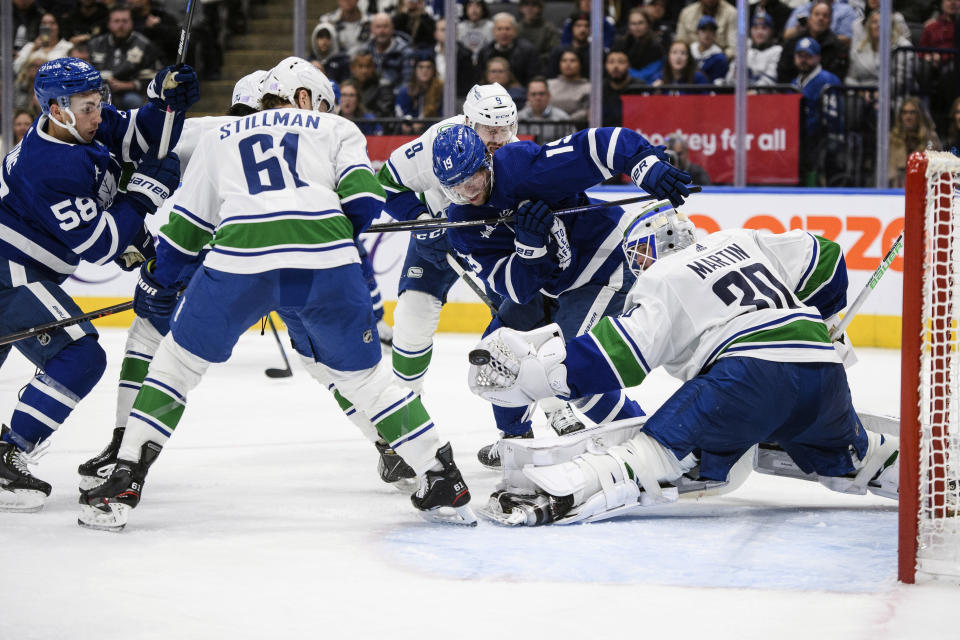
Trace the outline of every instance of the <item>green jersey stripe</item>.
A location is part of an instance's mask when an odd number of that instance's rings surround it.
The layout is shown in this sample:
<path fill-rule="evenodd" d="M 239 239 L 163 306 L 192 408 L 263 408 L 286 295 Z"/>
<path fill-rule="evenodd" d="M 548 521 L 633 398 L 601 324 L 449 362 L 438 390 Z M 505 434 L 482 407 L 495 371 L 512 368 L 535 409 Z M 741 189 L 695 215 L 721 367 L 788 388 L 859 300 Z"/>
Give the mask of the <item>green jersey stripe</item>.
<path fill-rule="evenodd" d="M 389 442 L 394 442 L 415 431 L 430 422 L 430 418 L 419 397 L 415 396 L 411 401 L 400 406 L 377 422 L 376 426 L 380 436 Z"/>
<path fill-rule="evenodd" d="M 384 189 L 394 192 L 401 192 L 408 191 L 410 190 L 397 181 L 390 170 L 387 163 L 384 163 L 377 174 L 377 179 Z"/>
<path fill-rule="evenodd" d="M 819 256 L 815 268 L 802 289 L 797 293 L 798 299 L 802 301 L 812 296 L 827 283 L 832 280 L 836 272 L 842 253 L 840 245 L 836 243 L 819 236 L 814 236 L 819 245 Z"/>
<path fill-rule="evenodd" d="M 353 226 L 344 215 L 338 215 L 318 220 L 314 218 L 300 219 L 274 219 L 256 222 L 228 223 L 219 228 L 211 245 L 241 249 L 256 249 L 286 245 L 306 247 L 350 240 L 353 238 Z"/>
<path fill-rule="evenodd" d="M 751 344 L 756 345 L 779 343 L 821 343 L 830 345 L 831 341 L 824 322 L 808 319 L 797 319 L 783 325 L 769 329 L 761 330 L 741 336 L 724 346 L 723 352 L 735 345 Z"/>
<path fill-rule="evenodd" d="M 185 405 L 176 398 L 153 386 L 143 385 L 134 401 L 133 410 L 152 417 L 166 426 L 171 430 L 175 429 L 185 409 Z"/>
<path fill-rule="evenodd" d="M 160 233 L 172 244 L 178 249 L 189 255 L 196 255 L 208 244 L 213 236 L 209 231 L 198 226 L 187 218 L 172 210 L 169 221 L 160 228 Z"/>
<path fill-rule="evenodd" d="M 629 343 L 609 317 L 604 317 L 589 331 L 594 340 L 621 382 L 621 388 L 627 388 L 640 384 L 647 374 L 643 366 Z"/>
<path fill-rule="evenodd" d="M 352 171 L 341 180 L 337 187 L 337 193 L 341 200 L 362 193 L 366 193 L 384 200 L 386 195 L 382 186 L 375 176 L 366 169 Z"/>

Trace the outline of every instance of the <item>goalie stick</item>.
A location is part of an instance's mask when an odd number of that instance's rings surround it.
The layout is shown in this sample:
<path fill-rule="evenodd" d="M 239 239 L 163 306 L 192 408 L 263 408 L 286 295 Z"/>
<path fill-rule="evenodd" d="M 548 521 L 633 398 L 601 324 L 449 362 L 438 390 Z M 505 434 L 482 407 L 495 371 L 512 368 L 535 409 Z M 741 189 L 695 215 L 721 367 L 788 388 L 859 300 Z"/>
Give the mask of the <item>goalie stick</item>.
<path fill-rule="evenodd" d="M 499 223 L 511 223 L 515 221 L 515 216 L 498 217 L 476 220 L 467 220 L 451 222 L 446 219 L 414 220 L 380 224 L 371 226 L 361 233 L 408 231 L 414 230 L 418 231 L 478 226 L 495 225 Z M 571 215 L 591 212 L 613 207 L 659 199 L 651 195 L 644 195 L 618 200 L 591 204 L 554 211 L 554 215 Z M 699 186 L 690 186 L 690 193 L 698 193 L 703 189 Z"/>
<path fill-rule="evenodd" d="M 292 369 L 276 327 L 271 315 L 267 314 L 267 321 L 271 329 L 273 335 L 275 339 L 285 365 L 285 369 L 275 368 L 269 368 L 265 370 L 265 375 L 271 378 L 284 378 L 292 376 Z"/>
<path fill-rule="evenodd" d="M 192 22 L 198 0 L 187 0 L 186 14 L 180 35 L 176 65 L 177 69 L 184 64 L 190 37 Z M 160 160 L 166 156 L 169 150 L 169 145 L 175 112 L 168 106 L 166 110 L 157 156 Z M 163 89 L 170 88 L 176 84 L 173 78 L 174 73 L 168 73 L 164 80 L 164 86 L 157 89 L 162 97 Z"/>

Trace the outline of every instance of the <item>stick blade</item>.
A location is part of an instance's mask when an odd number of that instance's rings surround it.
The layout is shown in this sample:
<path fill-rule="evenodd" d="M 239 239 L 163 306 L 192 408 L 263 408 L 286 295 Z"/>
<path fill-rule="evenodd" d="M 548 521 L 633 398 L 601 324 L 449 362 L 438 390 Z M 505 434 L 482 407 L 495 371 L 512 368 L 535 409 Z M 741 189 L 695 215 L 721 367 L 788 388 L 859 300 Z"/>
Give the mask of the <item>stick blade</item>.
<path fill-rule="evenodd" d="M 271 378 L 286 378 L 292 376 L 292 370 L 288 368 L 286 369 L 273 368 L 269 368 L 264 371 L 266 375 Z"/>

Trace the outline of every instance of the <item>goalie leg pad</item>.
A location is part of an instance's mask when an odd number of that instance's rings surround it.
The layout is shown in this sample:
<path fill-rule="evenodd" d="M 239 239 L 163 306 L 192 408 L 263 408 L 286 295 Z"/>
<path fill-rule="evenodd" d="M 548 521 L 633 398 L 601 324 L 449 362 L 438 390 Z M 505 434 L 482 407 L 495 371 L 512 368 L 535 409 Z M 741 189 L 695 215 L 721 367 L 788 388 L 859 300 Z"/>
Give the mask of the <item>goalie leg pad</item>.
<path fill-rule="evenodd" d="M 858 495 L 865 495 L 868 489 L 881 496 L 897 499 L 898 494 L 899 456 L 899 437 L 884 434 L 867 431 L 868 447 L 864 459 L 855 461 L 856 473 L 853 477 L 833 477 L 819 476 L 819 482 L 833 491 Z"/>

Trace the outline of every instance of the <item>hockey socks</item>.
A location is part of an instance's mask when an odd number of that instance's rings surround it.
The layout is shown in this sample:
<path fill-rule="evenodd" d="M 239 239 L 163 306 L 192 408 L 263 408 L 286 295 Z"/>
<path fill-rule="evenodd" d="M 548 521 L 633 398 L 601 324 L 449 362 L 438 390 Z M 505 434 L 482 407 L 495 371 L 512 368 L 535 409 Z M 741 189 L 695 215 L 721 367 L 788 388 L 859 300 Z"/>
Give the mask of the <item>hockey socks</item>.
<path fill-rule="evenodd" d="M 94 336 L 86 335 L 68 345 L 47 362 L 45 370 L 37 375 L 24 389 L 12 415 L 9 431 L 5 432 L 2 439 L 17 446 L 21 450 L 29 452 L 60 427 L 81 399 L 89 393 L 101 377 L 106 365 L 106 355 Z"/>

